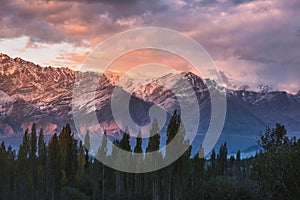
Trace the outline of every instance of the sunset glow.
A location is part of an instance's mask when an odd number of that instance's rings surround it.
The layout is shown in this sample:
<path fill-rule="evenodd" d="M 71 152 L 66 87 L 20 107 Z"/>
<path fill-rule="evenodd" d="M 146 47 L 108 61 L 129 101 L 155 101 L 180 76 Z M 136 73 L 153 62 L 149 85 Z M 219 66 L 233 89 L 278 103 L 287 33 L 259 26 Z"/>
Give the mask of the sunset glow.
<path fill-rule="evenodd" d="M 286 2 L 279 0 L 214 0 L 210 1 L 182 0 L 171 0 L 155 1 L 141 0 L 124 2 L 123 0 L 107 1 L 79 1 L 75 0 L 65 1 L 51 1 L 3 0 L 0 9 L 0 52 L 13 57 L 20 57 L 44 66 L 67 67 L 78 70 L 80 65 L 97 44 L 117 33 L 135 28 L 148 27 L 160 27 L 172 29 L 188 35 L 201 44 L 209 53 L 219 69 L 224 75 L 228 87 L 247 84 L 254 90 L 258 84 L 272 84 L 274 88 L 289 91 L 296 93 L 300 88 L 300 81 L 298 77 L 300 73 L 300 36 L 299 12 L 300 4 L 298 0 L 293 0 Z M 125 69 L 150 62 L 158 61 L 184 71 L 191 71 L 193 67 L 173 54 L 162 52 L 145 51 L 131 53 L 117 60 L 111 67 Z"/>

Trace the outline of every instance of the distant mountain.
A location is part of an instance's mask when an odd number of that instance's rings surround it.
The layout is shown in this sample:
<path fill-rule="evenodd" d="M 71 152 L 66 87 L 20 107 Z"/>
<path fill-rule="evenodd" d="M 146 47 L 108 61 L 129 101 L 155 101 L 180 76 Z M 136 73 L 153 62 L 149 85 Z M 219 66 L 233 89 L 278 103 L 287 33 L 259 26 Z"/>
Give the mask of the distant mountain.
<path fill-rule="evenodd" d="M 261 147 L 258 145 L 255 145 L 251 146 L 245 149 L 240 150 L 241 154 L 240 153 L 241 158 L 248 158 L 253 157 L 261 151 L 263 150 L 262 147 Z M 236 159 L 237 152 L 233 152 L 235 153 L 232 153 L 228 155 L 228 159 L 232 156 L 234 156 Z"/>
<path fill-rule="evenodd" d="M 96 92 L 95 98 L 98 121 L 113 135 L 118 133 L 118 128 L 113 119 L 111 108 L 111 95 L 114 89 L 118 85 L 124 93 L 134 94 L 130 101 L 130 115 L 138 124 L 143 125 L 149 123 L 148 110 L 153 105 L 159 105 L 171 114 L 175 110 L 179 110 L 180 106 L 174 92 L 181 94 L 190 95 L 190 92 L 184 84 L 176 84 L 172 91 L 160 83 L 175 83 L 179 76 L 190 83 L 198 99 L 201 114 L 200 125 L 194 145 L 199 146 L 204 136 L 210 121 L 211 110 L 209 88 L 215 87 L 226 92 L 227 96 L 227 113 L 225 125 L 217 146 L 222 142 L 227 141 L 230 151 L 234 152 L 238 149 L 245 149 L 256 144 L 259 134 L 268 125 L 272 127 L 278 122 L 284 124 L 291 135 L 296 135 L 300 133 L 300 91 L 296 96 L 282 91 L 270 91 L 265 87 L 259 92 L 227 89 L 217 85 L 213 80 L 204 80 L 190 72 L 185 72 L 179 75 L 168 74 L 157 79 L 149 79 L 147 83 L 140 86 L 139 82 L 129 77 L 124 77 L 120 80 L 120 75 L 112 72 L 100 75 L 92 72 L 78 72 L 65 68 L 42 67 L 33 63 L 17 58 L 13 59 L 6 55 L 0 54 L 0 138 L 19 137 L 24 133 L 25 129 L 30 127 L 33 122 L 37 123 L 37 128 L 42 127 L 48 135 L 59 131 L 66 123 L 70 123 L 75 131 L 71 106 L 74 82 L 76 75 L 82 77 L 81 83 L 88 88 L 90 76 L 99 76 L 99 82 Z M 87 108 L 87 116 L 94 107 L 91 101 L 81 106 Z M 91 129 L 94 127 L 82 127 Z"/>

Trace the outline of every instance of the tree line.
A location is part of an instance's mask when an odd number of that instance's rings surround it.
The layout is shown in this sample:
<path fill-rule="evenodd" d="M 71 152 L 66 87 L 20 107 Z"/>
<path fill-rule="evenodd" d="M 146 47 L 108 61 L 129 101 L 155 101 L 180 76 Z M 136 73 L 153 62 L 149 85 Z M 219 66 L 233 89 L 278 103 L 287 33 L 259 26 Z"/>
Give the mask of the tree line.
<path fill-rule="evenodd" d="M 30 130 L 26 130 L 18 152 L 14 151 L 10 146 L 6 148 L 5 143 L 1 142 L 0 151 L 0 199 L 50 200 L 63 199 L 81 200 L 120 199 L 171 200 L 190 199 L 299 199 L 300 195 L 300 159 L 300 141 L 295 138 L 290 139 L 284 126 L 277 124 L 275 128 L 267 128 L 259 140 L 262 150 L 255 157 L 243 159 L 239 150 L 235 156 L 228 156 L 227 143 L 222 144 L 218 151 L 213 150 L 209 159 L 204 159 L 202 147 L 196 155 L 192 155 L 191 147 L 177 160 L 169 166 L 154 172 L 139 174 L 121 172 L 107 167 L 89 154 L 90 136 L 87 132 L 84 143 L 85 147 L 81 141 L 77 142 L 68 123 L 59 134 L 54 134 L 47 144 L 44 138 L 43 128 L 37 132 L 35 123 Z M 131 147 L 129 133 L 125 132 L 120 140 L 115 140 L 113 144 L 133 154 L 143 152 L 141 137 L 137 137 L 135 147 Z M 170 121 L 167 130 L 167 144 L 172 141 L 178 131 L 184 136 L 184 129 L 181 125 L 180 116 L 175 112 Z M 160 137 L 157 120 L 155 120 L 150 131 L 153 136 L 149 138 L 145 156 L 150 152 L 158 150 L 160 145 Z M 97 154 L 109 156 L 113 156 L 114 148 L 109 155 L 106 150 L 107 140 L 103 139 Z M 167 149 L 165 155 L 161 154 L 161 160 L 173 151 Z M 189 142 L 182 137 L 182 143 Z"/>

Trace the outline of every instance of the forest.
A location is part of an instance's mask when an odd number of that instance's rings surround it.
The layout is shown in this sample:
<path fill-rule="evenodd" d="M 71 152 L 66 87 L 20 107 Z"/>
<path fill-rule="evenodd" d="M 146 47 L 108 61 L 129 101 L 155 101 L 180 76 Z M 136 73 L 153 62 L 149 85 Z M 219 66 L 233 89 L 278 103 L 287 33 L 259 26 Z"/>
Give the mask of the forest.
<path fill-rule="evenodd" d="M 242 159 L 240 150 L 235 156 L 229 156 L 226 142 L 220 148 L 212 152 L 210 158 L 203 158 L 203 148 L 193 157 L 190 148 L 177 160 L 169 166 L 154 172 L 136 174 L 117 171 L 106 166 L 89 154 L 88 150 L 90 135 L 87 133 L 84 143 L 77 140 L 68 123 L 59 134 L 54 134 L 49 142 L 45 142 L 43 129 L 36 130 L 36 126 L 33 122 L 31 130 L 26 130 L 23 137 L 23 141 L 17 152 L 2 142 L 0 148 L 0 200 L 63 200 L 67 199 L 74 200 L 99 200 L 110 199 L 129 200 L 133 199 L 156 200 L 181 200 L 185 199 L 198 200 L 204 199 L 211 200 L 243 200 L 260 199 L 264 200 L 287 199 L 300 199 L 300 140 L 288 137 L 285 126 L 278 124 L 273 128 L 268 127 L 260 137 L 258 143 L 263 149 L 252 158 Z M 123 149 L 132 152 L 132 156 L 143 151 L 141 138 L 137 137 L 135 147 L 130 147 L 130 135 L 125 132 L 120 140 L 115 140 L 114 144 Z M 174 112 L 167 129 L 167 143 L 172 140 L 180 127 L 181 120 L 179 115 Z M 156 134 L 149 139 L 145 155 L 149 152 L 159 149 L 160 134 Z M 107 142 L 104 138 L 97 154 L 109 156 L 106 146 Z M 157 122 L 154 122 L 150 131 L 157 132 L 158 128 Z M 168 150 L 161 158 L 162 159 L 169 154 Z"/>

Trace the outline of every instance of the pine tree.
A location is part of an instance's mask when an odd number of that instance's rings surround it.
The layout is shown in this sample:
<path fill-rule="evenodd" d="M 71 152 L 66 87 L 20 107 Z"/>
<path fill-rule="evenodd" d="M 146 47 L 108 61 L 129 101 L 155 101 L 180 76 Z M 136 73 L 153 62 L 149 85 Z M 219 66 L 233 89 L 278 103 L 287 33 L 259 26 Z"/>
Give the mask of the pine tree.
<path fill-rule="evenodd" d="M 36 125 L 34 122 L 32 125 L 30 137 L 30 144 L 29 159 L 31 174 L 32 179 L 33 183 L 32 184 L 32 188 L 31 192 L 34 199 L 36 199 L 37 183 L 37 172 L 36 165 L 37 147 L 37 140 Z"/>
<path fill-rule="evenodd" d="M 150 161 L 152 165 L 154 162 L 155 169 L 161 161 L 162 163 L 162 156 L 160 152 L 158 151 L 160 146 L 160 137 L 158 124 L 157 119 L 154 119 L 151 130 L 150 131 L 150 135 L 151 137 L 149 138 L 148 145 L 146 149 L 146 152 L 148 153 L 151 152 L 155 154 L 154 159 L 155 160 L 148 160 Z M 162 197 L 162 193 L 161 188 L 162 186 L 161 179 L 162 178 L 158 177 L 158 173 L 155 171 L 156 172 L 152 172 L 152 196 L 154 200 L 161 199 Z M 147 154 L 146 153 L 146 158 L 147 156 Z"/>
<path fill-rule="evenodd" d="M 204 170 L 205 158 L 204 149 L 202 145 L 201 145 L 199 150 L 198 157 L 199 161 L 197 163 L 197 167 L 198 165 L 196 172 L 197 173 L 198 173 L 203 176 L 204 174 Z"/>
<path fill-rule="evenodd" d="M 28 163 L 27 159 L 27 155 L 26 148 L 23 144 L 21 144 L 18 152 L 16 166 L 16 198 L 24 198 L 28 197 L 27 190 L 28 190 L 26 182 L 27 184 L 29 181 L 27 180 L 28 176 L 28 167 L 27 163 Z"/>
<path fill-rule="evenodd" d="M 176 153 L 177 149 L 187 148 L 189 146 L 188 141 L 185 141 L 185 131 L 183 123 L 181 122 L 180 115 L 177 114 L 177 111 L 175 111 L 168 125 L 167 129 L 166 154 L 165 159 L 171 159 L 174 154 Z M 167 168 L 166 169 L 168 173 L 165 174 L 168 176 L 168 199 L 174 199 L 179 198 L 181 197 L 176 197 L 175 192 L 178 188 L 178 182 L 180 178 L 175 172 L 182 168 L 182 160 L 179 159 Z M 176 141 L 173 141 L 176 135 L 177 138 Z M 169 142 L 173 142 L 172 146 L 167 144 L 171 143 Z"/>
<path fill-rule="evenodd" d="M 108 150 L 107 145 L 107 136 L 105 131 L 102 137 L 102 142 L 100 146 L 99 147 L 98 152 L 96 156 L 96 158 L 99 158 L 101 160 L 102 157 L 106 157 L 107 155 Z"/>
<path fill-rule="evenodd" d="M 216 154 L 215 149 L 213 149 L 210 159 L 211 165 L 212 175 L 215 176 L 216 174 Z"/>
<path fill-rule="evenodd" d="M 81 175 L 82 174 L 84 174 L 85 170 L 85 164 L 86 164 L 84 147 L 83 146 L 82 141 L 80 141 L 79 148 L 79 150 L 77 151 L 79 151 L 77 160 L 78 164 L 78 169 L 77 173 Z"/>
<path fill-rule="evenodd" d="M 126 183 L 128 183 L 130 179 L 129 174 L 122 172 L 120 174 L 120 193 L 128 194 L 130 185 Z M 124 150 L 130 152 L 131 152 L 130 139 L 130 137 L 129 132 L 127 126 L 123 135 L 122 139 L 120 140 L 119 147 Z M 125 162 L 130 162 L 130 157 L 121 157 L 119 156 L 117 157 L 118 161 Z"/>
<path fill-rule="evenodd" d="M 140 131 L 139 130 L 138 136 L 136 138 L 136 145 L 134 149 L 134 153 L 142 153 L 143 152 L 142 147 L 142 136 Z"/>
<path fill-rule="evenodd" d="M 89 130 L 87 130 L 84 140 L 84 146 L 86 150 L 86 151 L 90 151 L 90 147 L 91 149 L 90 144 L 90 135 Z"/>
<path fill-rule="evenodd" d="M 134 149 L 134 153 L 133 155 L 135 158 L 136 162 L 135 164 L 137 169 L 143 165 L 143 163 L 144 159 L 137 155 L 143 153 L 142 144 L 142 138 L 141 131 L 139 131 L 138 136 L 136 138 L 136 144 Z M 136 173 L 134 176 L 134 193 L 137 194 L 142 194 L 144 186 L 144 179 L 143 181 L 144 174 L 140 174 Z"/>
<path fill-rule="evenodd" d="M 46 143 L 44 139 L 44 132 L 42 128 L 41 128 L 39 133 L 38 144 L 38 149 L 39 163 L 40 165 L 44 165 L 46 164 L 47 154 L 47 150 Z"/>
<path fill-rule="evenodd" d="M 179 122 L 180 126 L 176 138 L 177 136 L 176 148 L 180 149 L 184 149 L 188 148 L 186 152 L 177 160 L 175 161 L 174 166 L 174 172 L 180 172 L 175 175 L 175 184 L 176 182 L 175 189 L 175 198 L 177 199 L 181 199 L 184 192 L 186 188 L 182 186 L 186 184 L 186 180 L 187 176 L 186 175 L 191 170 L 187 170 L 190 166 L 191 165 L 186 166 L 188 162 L 189 163 L 191 155 L 191 149 L 189 141 L 185 139 L 186 134 L 184 126 L 179 115 Z"/>
<path fill-rule="evenodd" d="M 85 173 L 88 174 L 89 172 L 89 167 L 90 169 L 89 162 L 90 164 L 89 160 L 90 161 L 89 153 L 91 146 L 90 144 L 91 142 L 89 130 L 87 130 L 87 132 L 85 136 L 84 142 L 85 152 L 85 167 L 84 165 Z"/>
<path fill-rule="evenodd" d="M 62 168 L 66 173 L 68 181 L 68 183 L 71 183 L 77 171 L 77 165 L 78 167 L 77 159 L 78 153 L 77 142 L 74 137 L 71 131 L 70 126 L 68 123 L 62 130 L 59 136 L 59 142 L 61 150 L 61 155 L 63 163 L 63 168 Z"/>
<path fill-rule="evenodd" d="M 30 147 L 30 136 L 28 132 L 30 131 L 27 129 L 26 129 L 23 137 L 23 141 L 22 144 L 25 155 L 26 159 L 27 158 L 29 157 Z"/>
<path fill-rule="evenodd" d="M 153 121 L 152 127 L 150 131 L 150 137 L 148 143 L 148 145 L 146 149 L 146 152 L 151 152 L 159 150 L 160 141 L 160 137 L 158 124 L 157 119 L 154 119 L 154 123 Z"/>
<path fill-rule="evenodd" d="M 167 129 L 167 144 L 169 144 L 173 139 L 176 135 L 177 131 L 178 132 L 180 125 L 180 116 L 178 115 L 176 110 L 175 110 L 169 123 Z"/>
<path fill-rule="evenodd" d="M 241 151 L 239 150 L 237 151 L 236 160 L 235 167 L 238 175 L 240 176 L 241 164 Z"/>
<path fill-rule="evenodd" d="M 107 156 L 108 151 L 107 144 L 108 143 L 107 138 L 106 132 L 105 130 L 102 137 L 102 141 L 101 146 L 100 145 L 96 156 L 97 159 L 102 160 L 102 158 L 106 158 Z M 100 164 L 102 171 L 101 175 L 102 183 L 102 199 L 105 199 L 106 181 L 106 175 L 105 177 L 106 171 L 106 166 L 102 163 Z"/>
<path fill-rule="evenodd" d="M 227 143 L 225 142 L 226 143 L 222 144 L 219 150 L 218 160 L 219 168 L 220 175 L 225 175 L 225 174 L 227 167 L 227 156 L 228 152 L 227 147 Z"/>
<path fill-rule="evenodd" d="M 30 151 L 29 156 L 32 161 L 34 161 L 36 159 L 37 149 L 37 140 L 36 125 L 34 122 L 31 129 L 30 142 Z"/>
<path fill-rule="evenodd" d="M 15 185 L 15 173 L 16 159 L 15 152 L 10 145 L 7 149 L 7 157 L 6 155 L 7 161 L 7 168 L 6 173 L 7 171 L 7 177 L 6 182 L 7 184 L 5 198 L 3 199 L 14 199 L 14 191 L 13 189 Z"/>
<path fill-rule="evenodd" d="M 17 158 L 16 169 L 16 173 L 17 191 L 16 198 L 20 199 L 21 198 L 28 199 L 32 199 L 32 176 L 30 168 L 29 156 L 30 148 L 30 137 L 28 133 L 28 129 L 27 129 L 23 137 L 23 141 L 19 148 L 19 150 Z"/>
<path fill-rule="evenodd" d="M 258 184 L 263 185 L 261 193 L 263 194 L 268 194 L 268 198 L 273 199 L 298 199 L 300 194 L 299 190 L 300 180 L 299 182 L 300 177 L 298 171 L 300 164 L 299 160 L 300 140 L 296 143 L 296 139 L 288 139 L 287 132 L 284 126 L 277 123 L 275 128 L 271 129 L 267 127 L 264 136 L 263 134 L 258 142 L 264 150 L 259 153 L 254 163 L 253 176 L 260 183 Z M 264 196 L 266 199 L 266 195 Z"/>
<path fill-rule="evenodd" d="M 47 150 L 46 143 L 44 140 L 44 135 L 43 130 L 41 127 L 39 134 L 38 143 L 38 147 L 37 152 L 38 150 L 37 169 L 37 178 L 38 176 L 37 183 L 37 199 L 44 199 L 43 197 L 45 196 L 46 188 L 45 190 L 46 184 L 46 170 L 47 154 Z"/>
<path fill-rule="evenodd" d="M 202 144 L 197 154 L 194 157 L 194 158 L 188 160 L 187 163 L 188 163 L 186 169 L 184 173 L 186 182 L 184 185 L 184 193 L 187 198 L 191 198 L 193 197 L 195 198 L 193 194 L 197 193 L 199 192 L 199 188 L 201 184 L 201 182 L 205 172 L 204 167 L 204 160 L 205 162 L 204 155 L 204 150 L 202 146 Z M 188 151 L 188 155 L 191 155 L 191 146 Z"/>
<path fill-rule="evenodd" d="M 49 142 L 48 150 L 47 165 L 48 179 L 47 177 L 48 183 L 49 193 L 46 195 L 52 198 L 50 199 L 56 199 L 58 198 L 61 187 L 60 182 L 61 184 L 60 178 L 61 180 L 61 171 L 63 164 L 61 149 L 57 135 L 58 134 L 54 134 Z"/>
<path fill-rule="evenodd" d="M 6 183 L 5 181 L 7 177 L 6 178 L 7 174 L 7 159 L 6 148 L 3 140 L 0 147 L 0 164 L 1 168 L 0 173 L 0 186 L 1 184 L 0 191 L 0 198 L 2 195 L 2 199 L 4 199 L 5 189 L 4 187 L 6 186 L 5 183 Z"/>
<path fill-rule="evenodd" d="M 129 132 L 127 126 L 125 129 L 125 133 L 124 131 L 123 136 L 121 140 L 120 139 L 119 147 L 126 151 L 130 151 L 129 152 L 131 151 L 130 141 L 130 137 Z"/>
<path fill-rule="evenodd" d="M 230 175 L 233 175 L 234 171 L 235 159 L 233 155 L 231 155 L 229 159 L 229 167 L 230 171 L 232 174 Z"/>

